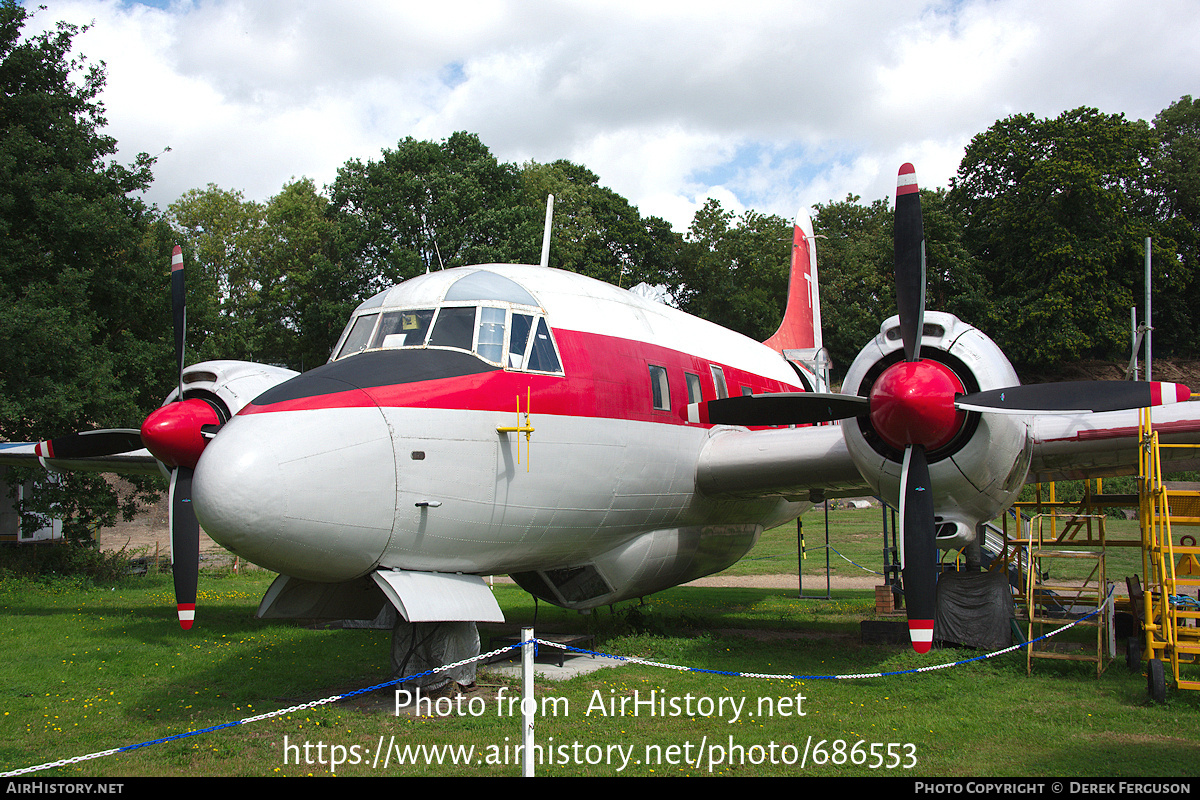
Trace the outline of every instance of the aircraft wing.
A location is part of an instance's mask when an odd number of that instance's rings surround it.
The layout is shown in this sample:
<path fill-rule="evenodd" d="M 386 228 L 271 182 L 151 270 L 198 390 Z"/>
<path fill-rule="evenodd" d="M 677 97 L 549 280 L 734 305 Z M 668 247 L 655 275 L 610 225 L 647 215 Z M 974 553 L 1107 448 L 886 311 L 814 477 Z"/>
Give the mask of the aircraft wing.
<path fill-rule="evenodd" d="M 800 500 L 853 496 L 875 493 L 854 464 L 839 424 L 762 430 L 717 427 L 702 452 L 697 469 L 697 486 L 706 494 L 744 497 L 779 496 Z M 1033 457 L 1026 482 L 1043 482 L 1137 474 L 1140 429 L 1137 410 L 1100 413 L 1035 415 L 1027 418 Z M 1154 408 L 1152 419 L 1161 445 L 1172 445 L 1161 450 L 1163 472 L 1200 470 L 1200 402 L 1187 402 Z"/>
<path fill-rule="evenodd" d="M 1137 410 L 1093 414 L 1036 416 L 1031 419 L 1030 428 L 1035 443 L 1028 482 L 1042 482 L 1135 474 L 1138 468 L 1139 418 Z M 1176 472 L 1200 469 L 1200 402 L 1184 402 L 1152 409 L 1153 429 L 1158 432 L 1160 445 L 1173 445 L 1160 451 L 1163 472 Z"/>
<path fill-rule="evenodd" d="M 126 474 L 161 474 L 156 459 L 145 449 L 113 455 L 93 457 L 64 459 L 60 458 L 53 459 L 40 457 L 36 450 L 38 443 L 0 443 L 0 465 L 34 467 L 41 466 L 56 472 L 84 471 Z"/>
<path fill-rule="evenodd" d="M 805 501 L 822 497 L 855 496 L 873 493 L 852 460 L 839 425 L 749 430 L 742 428 L 716 428 L 701 454 L 697 469 L 697 485 L 705 494 L 738 496 L 779 496 Z"/>

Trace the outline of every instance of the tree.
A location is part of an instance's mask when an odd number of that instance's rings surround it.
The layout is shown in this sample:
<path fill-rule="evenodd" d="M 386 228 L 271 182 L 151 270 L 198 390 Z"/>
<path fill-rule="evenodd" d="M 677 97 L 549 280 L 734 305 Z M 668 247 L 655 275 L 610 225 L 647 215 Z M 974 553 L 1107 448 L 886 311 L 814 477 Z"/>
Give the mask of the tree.
<path fill-rule="evenodd" d="M 105 81 L 102 68 L 68 56 L 80 28 L 60 23 L 55 29 L 32 38 L 21 36 L 29 14 L 11 0 L 0 1 L 0 241 L 0 348 L 5 354 L 0 374 L 0 438 L 26 440 L 85 428 L 129 425 L 161 400 L 171 369 L 169 298 L 165 286 L 170 247 L 165 231 L 137 195 L 150 184 L 153 159 L 143 153 L 128 167 L 111 160 L 117 142 L 100 132 L 105 122 L 102 104 L 97 99 Z M 69 536 L 85 536 L 92 520 L 111 521 L 117 505 L 114 492 L 100 479 L 76 475 L 67 477 L 61 498 L 78 504 L 63 526 Z M 42 510 L 51 494 L 39 493 Z"/>
<path fill-rule="evenodd" d="M 521 183 L 516 166 L 499 163 L 476 135 L 459 131 L 440 143 L 405 138 L 394 150 L 385 150 L 380 160 L 364 163 L 354 158 L 343 166 L 330 190 L 331 206 L 341 231 L 345 257 L 356 263 L 356 268 L 375 275 L 377 289 L 431 270 L 477 263 L 538 261 L 542 217 L 522 202 Z"/>
<path fill-rule="evenodd" d="M 696 213 L 685 240 L 683 251 L 674 270 L 673 293 L 681 309 L 761 341 L 772 336 L 782 319 L 789 278 L 792 226 L 781 217 L 748 211 L 738 217 L 723 208 L 718 200 L 710 199 Z"/>
<path fill-rule="evenodd" d="M 521 171 L 525 203 L 533 214 L 544 209 L 547 195 L 554 194 L 554 221 L 550 253 L 550 266 L 586 275 L 626 288 L 644 282 L 656 285 L 664 282 L 681 245 L 681 239 L 664 220 L 656 217 L 644 218 L 626 199 L 610 189 L 599 185 L 599 178 L 584 166 L 561 160 L 549 164 L 527 163 Z"/>
<path fill-rule="evenodd" d="M 1156 144 L 1152 154 L 1152 184 L 1155 203 L 1152 213 L 1155 223 L 1153 238 L 1153 275 L 1156 291 L 1153 301 L 1154 346 L 1155 352 L 1192 356 L 1200 353 L 1200 313 L 1195 302 L 1200 286 L 1200 101 L 1186 95 L 1157 115 L 1154 121 Z"/>
<path fill-rule="evenodd" d="M 167 220 L 181 236 L 184 244 L 188 294 L 188 361 L 218 359 L 258 360 L 264 347 L 266 331 L 253 312 L 264 286 L 272 280 L 262 261 L 266 211 L 262 204 L 246 200 L 240 191 L 229 191 L 210 183 L 205 189 L 191 189 L 168 207 Z"/>
<path fill-rule="evenodd" d="M 353 308 L 375 289 L 378 280 L 358 260 L 338 258 L 339 228 L 326 197 L 319 193 L 310 178 L 291 181 L 264 203 L 246 200 L 241 192 L 213 186 L 190 190 L 168 207 L 168 220 L 182 237 L 188 268 L 188 324 L 189 360 L 234 359 L 264 362 L 303 371 L 325 362 Z"/>
<path fill-rule="evenodd" d="M 348 260 L 336 258 L 339 231 L 327 198 L 318 192 L 311 179 L 301 179 L 288 184 L 266 203 L 261 260 L 270 279 L 264 285 L 256 312 L 265 328 L 263 351 L 266 359 L 299 370 L 310 369 L 326 361 L 352 311 L 369 294 L 374 278 Z"/>
<path fill-rule="evenodd" d="M 1054 364 L 1086 357 L 1110 356 L 1128 348 L 1128 318 L 1133 299 L 1132 288 L 1141 275 L 1143 238 L 1150 233 L 1148 175 L 1154 139 L 1149 125 L 1082 107 L 1049 120 L 1019 114 L 1000 121 L 973 139 L 952 183 L 950 200 L 965 220 L 964 244 L 977 259 L 993 299 L 987 320 L 980 322 L 1018 364 Z"/>
<path fill-rule="evenodd" d="M 881 199 L 864 206 L 857 195 L 848 195 L 844 201 L 817 204 L 814 208 L 813 229 L 818 237 L 816 247 L 822 314 L 824 344 L 832 358 L 834 376 L 841 378 L 861 349 L 878 334 L 882 322 L 896 312 L 892 234 L 892 214 L 887 200 Z"/>

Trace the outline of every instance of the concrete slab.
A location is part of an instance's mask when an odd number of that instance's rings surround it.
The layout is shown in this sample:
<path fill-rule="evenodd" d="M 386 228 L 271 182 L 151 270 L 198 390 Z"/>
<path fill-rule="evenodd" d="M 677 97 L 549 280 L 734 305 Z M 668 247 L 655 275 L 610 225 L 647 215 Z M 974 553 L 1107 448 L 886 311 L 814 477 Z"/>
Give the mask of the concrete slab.
<path fill-rule="evenodd" d="M 535 661 L 534 670 L 535 676 L 551 680 L 562 680 L 608 668 L 621 666 L 627 662 L 602 656 L 595 656 L 567 651 L 562 652 L 560 665 L 560 648 L 544 645 L 540 645 Z M 508 658 L 481 665 L 480 669 L 490 672 L 519 677 L 522 671 L 520 650 L 514 650 Z"/>

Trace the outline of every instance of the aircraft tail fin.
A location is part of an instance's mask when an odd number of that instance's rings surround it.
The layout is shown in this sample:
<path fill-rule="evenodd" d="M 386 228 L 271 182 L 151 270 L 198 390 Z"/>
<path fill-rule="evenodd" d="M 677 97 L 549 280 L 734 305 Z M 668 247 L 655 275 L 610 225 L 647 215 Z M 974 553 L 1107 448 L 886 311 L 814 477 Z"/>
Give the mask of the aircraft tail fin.
<path fill-rule="evenodd" d="M 790 361 L 803 363 L 817 375 L 823 377 L 828 360 L 823 348 L 823 344 L 815 240 L 811 220 L 808 213 L 802 209 L 796 214 L 787 304 L 783 319 L 778 330 L 763 343 L 781 353 Z"/>

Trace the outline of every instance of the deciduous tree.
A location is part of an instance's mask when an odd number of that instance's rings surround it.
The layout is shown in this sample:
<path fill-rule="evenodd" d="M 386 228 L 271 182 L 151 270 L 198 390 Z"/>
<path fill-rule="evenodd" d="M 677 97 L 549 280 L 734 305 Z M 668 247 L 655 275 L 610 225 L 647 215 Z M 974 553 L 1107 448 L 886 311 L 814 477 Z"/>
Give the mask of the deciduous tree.
<path fill-rule="evenodd" d="M 106 119 L 98 96 L 104 84 L 104 69 L 70 53 L 80 28 L 65 24 L 32 38 L 22 35 L 30 14 L 21 6 L 8 0 L 0 3 L 0 242 L 0 352 L 0 438 L 26 440 L 82 429 L 136 424 L 170 384 L 170 320 L 166 275 L 171 245 L 162 226 L 138 196 L 150 184 L 153 159 L 142 153 L 129 167 L 113 160 L 117 142 L 101 132 Z M 63 498 L 78 504 L 64 525 L 69 535 L 86 535 L 88 525 L 98 518 L 110 522 L 118 504 L 107 483 L 70 475 Z"/>

